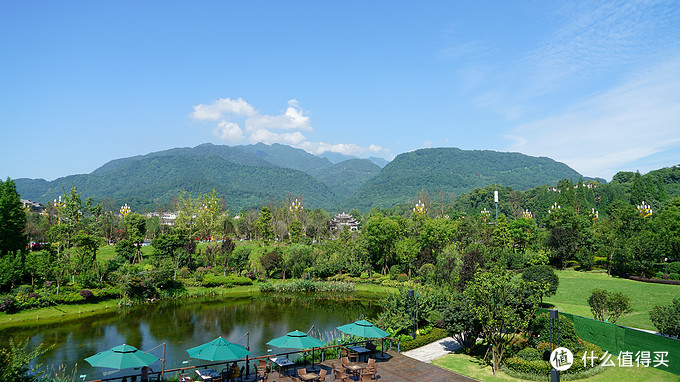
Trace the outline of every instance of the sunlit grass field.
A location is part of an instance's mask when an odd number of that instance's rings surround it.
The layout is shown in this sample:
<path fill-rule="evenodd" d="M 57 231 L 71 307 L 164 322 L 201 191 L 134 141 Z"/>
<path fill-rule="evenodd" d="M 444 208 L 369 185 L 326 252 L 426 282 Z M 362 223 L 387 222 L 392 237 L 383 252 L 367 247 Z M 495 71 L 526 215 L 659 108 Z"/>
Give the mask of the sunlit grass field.
<path fill-rule="evenodd" d="M 525 380 L 512 377 L 501 371 L 495 375 L 491 372 L 491 367 L 482 363 L 479 359 L 462 354 L 450 354 L 434 360 L 432 363 L 438 366 L 475 379 L 486 382 L 519 382 Z M 680 380 L 680 376 L 652 367 L 621 367 L 615 366 L 606 368 L 603 372 L 581 380 L 591 382 L 618 382 L 622 381 L 631 382 L 668 382 Z M 566 380 L 563 376 L 562 380 Z"/>
<path fill-rule="evenodd" d="M 556 271 L 559 278 L 559 285 L 556 295 L 544 298 L 544 303 L 552 304 L 558 310 L 586 317 L 593 318 L 587 300 L 594 289 L 605 289 L 611 292 L 618 291 L 629 297 L 633 310 L 631 314 L 620 317 L 616 324 L 631 327 L 656 331 L 649 317 L 650 310 L 657 305 L 669 305 L 674 298 L 680 298 L 680 286 L 660 284 L 646 283 L 609 276 L 605 273 L 580 272 L 571 270 Z"/>

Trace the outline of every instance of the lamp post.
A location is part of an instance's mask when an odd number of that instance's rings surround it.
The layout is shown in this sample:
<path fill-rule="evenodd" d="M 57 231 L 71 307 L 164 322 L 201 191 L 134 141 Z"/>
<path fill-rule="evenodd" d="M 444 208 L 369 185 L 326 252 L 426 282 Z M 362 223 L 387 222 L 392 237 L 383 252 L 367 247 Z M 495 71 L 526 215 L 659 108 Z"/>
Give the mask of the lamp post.
<path fill-rule="evenodd" d="M 593 208 L 591 210 L 590 217 L 593 223 L 599 218 L 599 211 L 598 211 Z"/>
<path fill-rule="evenodd" d="M 422 214 L 426 212 L 426 207 L 424 203 L 420 200 L 415 204 L 415 206 L 412 211 Z"/>
<path fill-rule="evenodd" d="M 534 214 L 527 209 L 525 209 L 522 213 L 522 217 L 526 219 L 532 219 Z"/>
<path fill-rule="evenodd" d="M 645 218 L 652 215 L 653 213 L 651 206 L 650 206 L 643 201 L 642 201 L 640 205 L 637 205 L 637 209 L 640 214 L 641 214 L 643 218 Z"/>
<path fill-rule="evenodd" d="M 296 220 L 297 220 L 297 216 L 298 210 L 304 209 L 303 208 L 302 204 L 296 197 L 295 201 L 292 202 L 290 207 L 289 208 L 290 211 L 294 213 L 295 219 Z"/>
<path fill-rule="evenodd" d="M 129 206 L 128 206 L 126 202 L 125 205 L 120 208 L 120 213 L 123 217 L 124 218 L 129 214 L 131 210 Z"/>
<path fill-rule="evenodd" d="M 60 214 L 60 210 L 62 203 L 62 199 L 60 195 L 57 200 L 55 198 L 53 203 L 57 213 L 58 224 L 62 223 L 61 222 Z"/>
<path fill-rule="evenodd" d="M 480 212 L 485 223 L 486 223 L 490 215 L 490 211 L 489 211 L 485 208 L 481 211 Z"/>

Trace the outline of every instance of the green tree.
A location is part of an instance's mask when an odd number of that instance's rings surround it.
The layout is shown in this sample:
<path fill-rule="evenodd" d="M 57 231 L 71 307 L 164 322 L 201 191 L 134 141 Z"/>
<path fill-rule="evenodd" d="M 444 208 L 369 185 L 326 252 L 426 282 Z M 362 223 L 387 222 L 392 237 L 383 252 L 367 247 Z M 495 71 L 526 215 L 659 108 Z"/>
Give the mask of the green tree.
<path fill-rule="evenodd" d="M 482 335 L 482 325 L 475 313 L 473 303 L 469 295 L 465 294 L 455 296 L 449 300 L 442 314 L 442 320 L 450 336 L 462 346 L 466 354 L 473 354 L 477 340 Z"/>
<path fill-rule="evenodd" d="M 263 207 L 259 218 L 256 225 L 258 233 L 264 242 L 267 242 L 273 239 L 274 233 L 271 225 L 272 217 L 271 213 L 268 207 Z"/>
<path fill-rule="evenodd" d="M 498 269 L 490 271 L 478 271 L 473 280 L 464 291 L 471 299 L 474 308 L 474 312 L 481 325 L 485 340 L 491 345 L 492 355 L 492 369 L 494 373 L 500 369 L 506 347 L 517 334 L 526 329 L 529 319 L 534 316 L 539 300 L 539 293 L 525 293 L 535 289 L 528 287 L 527 283 L 521 280 L 513 281 L 513 274 L 503 269 Z"/>
<path fill-rule="evenodd" d="M 24 230 L 26 226 L 26 213 L 24 212 L 20 197 L 16 190 L 15 183 L 9 178 L 4 182 L 0 181 L 0 258 L 12 253 L 25 250 L 28 242 Z"/>
<path fill-rule="evenodd" d="M 387 274 L 389 267 L 394 263 L 393 252 L 393 247 L 399 235 L 399 226 L 394 220 L 381 216 L 371 216 L 366 223 L 362 231 L 362 237 L 369 255 L 369 260 L 371 264 L 381 266 L 383 275 Z"/>
<path fill-rule="evenodd" d="M 559 279 L 552 267 L 548 265 L 537 265 L 526 268 L 522 274 L 522 280 L 529 282 L 534 282 L 538 284 L 545 285 L 544 293 L 540 294 L 540 302 L 542 303 L 543 295 L 548 296 L 555 295 L 559 285 Z"/>
<path fill-rule="evenodd" d="M 415 238 L 409 237 L 400 240 L 395 243 L 394 251 L 400 263 L 406 265 L 408 272 L 409 278 L 411 278 L 412 269 L 419 253 L 419 245 Z"/>
<path fill-rule="evenodd" d="M 670 305 L 662 306 L 655 306 L 650 312 L 650 319 L 654 325 L 661 334 L 680 337 L 680 298 L 675 298 Z"/>
<path fill-rule="evenodd" d="M 292 243 L 299 243 L 302 236 L 302 223 L 298 220 L 293 220 L 290 225 L 290 238 Z"/>
<path fill-rule="evenodd" d="M 588 303 L 594 316 L 598 320 L 613 323 L 615 323 L 621 315 L 631 313 L 632 309 L 630 305 L 630 299 L 620 292 L 609 292 L 603 289 L 595 289 L 588 299 Z"/>
<path fill-rule="evenodd" d="M 135 255 L 134 262 L 141 262 L 142 258 L 142 253 L 141 249 L 146 236 L 146 223 L 147 221 L 145 217 L 135 212 L 128 214 L 125 218 L 125 222 L 127 230 L 127 234 L 129 239 L 135 246 L 136 251 Z"/>
<path fill-rule="evenodd" d="M 38 372 L 38 369 L 43 365 L 37 364 L 30 366 L 31 361 L 49 351 L 51 347 L 45 347 L 42 343 L 32 351 L 28 352 L 26 350 L 30 338 L 15 343 L 13 338 L 9 337 L 9 347 L 0 349 L 0 380 L 13 382 L 34 381 L 40 380 L 40 375 L 44 372 Z"/>

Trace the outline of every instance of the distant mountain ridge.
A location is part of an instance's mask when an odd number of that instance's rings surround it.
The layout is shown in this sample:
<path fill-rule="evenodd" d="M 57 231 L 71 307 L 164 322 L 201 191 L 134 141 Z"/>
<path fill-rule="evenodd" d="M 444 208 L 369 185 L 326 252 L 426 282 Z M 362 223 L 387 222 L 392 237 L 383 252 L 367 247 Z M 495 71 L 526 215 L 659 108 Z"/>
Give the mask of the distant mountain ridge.
<path fill-rule="evenodd" d="M 470 151 L 453 148 L 422 149 L 399 155 L 383 168 L 370 159 L 348 159 L 335 163 L 329 159 L 313 155 L 303 150 L 280 144 L 267 145 L 261 144 L 237 146 L 204 144 L 191 148 L 176 148 L 110 161 L 88 174 L 67 176 L 50 182 L 40 179 L 15 179 L 17 189 L 23 198 L 45 203 L 76 186 L 83 198 L 92 197 L 98 200 L 110 198 L 118 202 L 131 204 L 135 210 L 155 209 L 157 205 L 169 202 L 181 192 L 186 191 L 196 196 L 214 189 L 225 197 L 232 211 L 261 206 L 273 200 L 284 200 L 291 197 L 302 198 L 306 208 L 323 208 L 333 210 L 357 208 L 364 211 L 376 206 L 384 207 L 402 203 L 410 203 L 422 189 L 431 193 L 442 191 L 456 195 L 492 184 L 500 184 L 520 190 L 546 184 L 554 184 L 565 178 L 576 180 L 582 176 L 566 165 L 547 158 L 539 158 L 517 153 L 507 153 L 491 151 Z"/>

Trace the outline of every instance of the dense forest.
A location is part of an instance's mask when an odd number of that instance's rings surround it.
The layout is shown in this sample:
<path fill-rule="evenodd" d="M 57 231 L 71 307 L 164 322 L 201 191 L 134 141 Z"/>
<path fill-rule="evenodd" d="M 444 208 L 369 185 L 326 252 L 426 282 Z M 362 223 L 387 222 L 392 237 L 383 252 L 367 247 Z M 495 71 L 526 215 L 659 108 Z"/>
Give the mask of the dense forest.
<path fill-rule="evenodd" d="M 176 148 L 134 157 L 112 160 L 89 174 L 73 175 L 51 181 L 36 179 L 16 179 L 15 183 L 22 198 L 45 204 L 75 186 L 84 198 L 92 197 L 99 202 L 111 198 L 115 204 L 129 203 L 137 211 L 171 210 L 173 197 L 183 190 L 199 195 L 214 189 L 225 198 L 232 210 L 256 208 L 276 200 L 304 198 L 307 208 L 322 208 L 332 211 L 356 209 L 365 213 L 376 207 L 383 208 L 410 202 L 421 190 L 431 194 L 444 193 L 456 196 L 490 184 L 503 185 L 519 191 L 542 185 L 555 184 L 562 179 L 578 181 L 581 177 L 577 172 L 565 165 L 546 158 L 531 157 L 522 154 L 487 151 L 468 151 L 451 148 L 425 149 L 399 155 L 383 168 L 368 159 L 346 159 L 336 163 L 292 147 L 276 144 L 270 146 L 262 144 L 232 147 L 221 145 L 204 144 L 193 148 Z"/>

